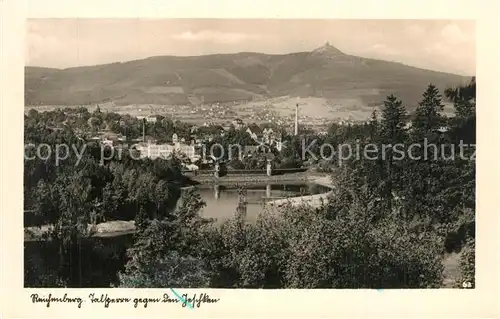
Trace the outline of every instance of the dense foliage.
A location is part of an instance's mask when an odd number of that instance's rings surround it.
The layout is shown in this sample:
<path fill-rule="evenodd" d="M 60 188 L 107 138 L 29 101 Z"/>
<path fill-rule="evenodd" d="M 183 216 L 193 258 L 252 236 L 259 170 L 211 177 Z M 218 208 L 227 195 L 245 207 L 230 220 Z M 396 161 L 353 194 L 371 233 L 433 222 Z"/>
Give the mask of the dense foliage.
<path fill-rule="evenodd" d="M 58 248 L 59 257 L 57 278 L 59 282 L 69 286 L 80 286 L 84 284 L 82 269 L 76 271 L 74 265 L 82 266 L 83 259 L 82 246 L 91 247 L 90 241 L 93 231 L 88 225 L 94 225 L 100 222 L 114 220 L 131 220 L 141 216 L 138 212 L 142 211 L 147 212 L 147 218 L 158 218 L 173 210 L 181 193 L 180 189 L 187 181 L 180 172 L 180 164 L 174 160 L 134 160 L 126 149 L 120 154 L 105 154 L 109 160 L 102 161 L 101 147 L 97 143 L 85 141 L 77 136 L 71 127 L 67 126 L 62 130 L 54 130 L 47 123 L 58 117 L 59 111 L 45 113 L 29 112 L 25 122 L 25 144 L 34 146 L 27 149 L 24 167 L 24 184 L 25 208 L 32 213 L 25 215 L 25 225 L 32 226 L 51 225 L 48 235 Z M 68 145 L 69 151 L 68 156 L 64 156 L 66 150 L 56 145 Z M 47 144 L 41 150 L 37 157 L 35 149 L 42 144 Z M 60 161 L 55 160 L 58 154 Z"/>
<path fill-rule="evenodd" d="M 98 220 L 135 219 L 137 230 L 127 254 L 126 265 L 119 275 L 118 284 L 123 287 L 223 287 L 246 288 L 417 288 L 440 287 L 443 281 L 443 258 L 447 252 L 461 251 L 460 280 L 474 283 L 475 219 L 475 161 L 471 157 L 476 149 L 469 147 L 459 154 L 460 144 L 475 144 L 475 79 L 463 88 L 448 89 L 444 95 L 455 103 L 456 115 L 450 119 L 442 114 L 443 96 L 430 84 L 412 117 L 407 114 L 403 102 L 391 95 L 386 100 L 380 114 L 375 113 L 368 123 L 344 126 L 333 124 L 326 136 L 307 133 L 286 139 L 289 144 L 273 158 L 275 165 L 298 165 L 294 161 L 322 162 L 320 166 L 333 171 L 335 188 L 328 202 L 319 208 L 286 206 L 278 211 L 264 210 L 255 223 L 245 223 L 245 193 L 242 189 L 234 218 L 219 224 L 199 216 L 205 204 L 195 189 L 180 192 L 183 179 L 176 161 L 149 161 L 111 160 L 99 165 L 91 144 L 78 166 L 69 160 L 57 167 L 49 160 L 25 161 L 25 191 L 27 202 L 32 204 L 40 223 L 55 225 L 51 235 L 60 248 L 59 273 L 46 276 L 35 285 L 55 285 L 82 286 L 82 261 L 74 261 L 84 241 L 88 241 L 91 235 L 85 226 Z M 59 132 L 47 131 L 45 123 L 60 115 L 56 113 L 31 113 L 26 117 L 25 134 L 26 142 L 55 144 L 65 140 L 80 143 L 69 128 Z M 392 145 L 374 157 L 358 156 L 340 158 L 331 150 L 320 157 L 322 143 L 328 143 L 336 147 L 348 143 L 362 147 Z M 245 135 L 234 129 L 216 140 L 222 143 L 242 142 L 251 143 Z M 418 145 L 411 156 L 402 156 L 394 144 L 400 144 L 406 151 L 410 145 Z M 301 155 L 304 140 L 306 145 L 317 140 L 303 159 Z M 247 163 L 233 162 L 235 166 L 246 167 Z M 436 144 L 436 148 L 421 145 Z"/>

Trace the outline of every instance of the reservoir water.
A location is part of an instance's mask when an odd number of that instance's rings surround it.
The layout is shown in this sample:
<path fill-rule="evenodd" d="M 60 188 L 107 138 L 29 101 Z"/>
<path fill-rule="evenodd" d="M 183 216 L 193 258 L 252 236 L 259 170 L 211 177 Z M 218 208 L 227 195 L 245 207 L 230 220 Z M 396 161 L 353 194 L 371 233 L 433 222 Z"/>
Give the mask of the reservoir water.
<path fill-rule="evenodd" d="M 81 287 L 105 288 L 118 284 L 117 273 L 123 270 L 127 260 L 126 251 L 133 243 L 133 235 L 129 234 L 114 237 L 100 238 L 92 238 L 90 242 L 82 247 L 82 274 L 83 278 Z M 43 278 L 49 278 L 55 274 L 59 254 L 57 248 L 51 241 L 25 241 L 24 250 L 25 287 L 50 287 L 54 285 L 45 283 Z M 265 184 L 261 185 L 246 186 L 247 222 L 254 222 L 261 211 L 265 200 L 316 194 L 327 192 L 328 188 L 312 184 Z M 213 218 L 218 222 L 222 222 L 234 216 L 238 202 L 238 189 L 234 187 L 221 186 L 200 187 L 199 192 L 206 204 L 201 213 L 202 217 Z"/>
<path fill-rule="evenodd" d="M 264 184 L 262 185 L 245 186 L 246 191 L 247 213 L 247 221 L 251 222 L 255 220 L 263 208 L 264 203 L 269 200 L 283 198 L 317 194 L 327 192 L 327 188 L 313 184 Z M 206 187 L 199 189 L 200 194 L 206 204 L 205 208 L 202 210 L 201 215 L 207 218 L 214 218 L 219 221 L 223 221 L 234 216 L 239 199 L 238 196 L 238 189 L 234 187 L 226 187 L 222 185 L 218 186 Z"/>

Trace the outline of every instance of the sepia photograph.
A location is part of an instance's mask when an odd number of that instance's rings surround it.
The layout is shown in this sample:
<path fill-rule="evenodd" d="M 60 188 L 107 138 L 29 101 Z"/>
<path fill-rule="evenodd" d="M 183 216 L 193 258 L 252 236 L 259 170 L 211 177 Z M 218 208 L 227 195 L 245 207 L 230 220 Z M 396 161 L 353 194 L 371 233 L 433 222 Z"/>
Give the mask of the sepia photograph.
<path fill-rule="evenodd" d="M 474 289 L 476 285 L 475 246 L 476 228 L 476 26 L 475 20 L 261 19 L 191 19 L 39 18 L 26 21 L 24 81 L 24 288 L 154 288 L 297 289 L 392 289 L 429 288 Z"/>

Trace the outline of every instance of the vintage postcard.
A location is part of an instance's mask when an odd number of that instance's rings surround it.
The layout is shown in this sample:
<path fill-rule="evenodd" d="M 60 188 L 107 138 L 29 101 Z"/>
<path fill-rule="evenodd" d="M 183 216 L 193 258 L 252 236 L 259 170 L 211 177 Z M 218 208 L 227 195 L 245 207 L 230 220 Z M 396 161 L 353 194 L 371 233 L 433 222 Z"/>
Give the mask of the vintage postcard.
<path fill-rule="evenodd" d="M 475 5 L 457 5 L 457 17 L 426 16 L 424 7 L 437 5 L 429 1 L 408 3 L 424 13 L 382 15 L 361 17 L 372 6 L 360 1 L 350 4 L 359 17 L 324 16 L 321 9 L 300 17 L 300 5 L 267 3 L 268 14 L 244 16 L 246 8 L 227 5 L 225 14 L 190 11 L 152 2 L 95 6 L 78 1 L 81 10 L 29 3 L 21 14 L 9 18 L 23 41 L 2 42 L 2 66 L 9 65 L 13 80 L 2 80 L 2 91 L 10 91 L 0 106 L 9 129 L 2 128 L 16 151 L 2 150 L 2 165 L 11 167 L 3 178 L 3 245 L 12 246 L 3 252 L 5 318 L 89 317 L 262 317 L 494 317 L 494 243 L 484 238 L 493 234 L 493 162 L 480 157 L 476 145 L 496 145 L 478 130 L 490 131 L 488 118 L 495 102 L 475 95 L 488 90 L 488 71 L 495 67 L 480 44 L 480 19 L 472 14 Z M 22 148 L 23 158 L 6 158 Z M 478 56 L 486 55 L 481 72 Z M 286 6 L 296 7 L 288 16 Z M 391 2 L 395 8 L 406 4 Z"/>

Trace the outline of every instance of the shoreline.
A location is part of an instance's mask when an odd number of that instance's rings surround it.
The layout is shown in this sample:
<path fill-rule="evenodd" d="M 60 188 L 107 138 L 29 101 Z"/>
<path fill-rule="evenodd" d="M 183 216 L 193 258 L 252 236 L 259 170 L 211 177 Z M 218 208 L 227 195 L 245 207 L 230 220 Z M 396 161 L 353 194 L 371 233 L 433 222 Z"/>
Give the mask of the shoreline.
<path fill-rule="evenodd" d="M 233 186 L 249 185 L 250 184 L 258 186 L 263 184 L 276 183 L 299 184 L 310 183 L 329 188 L 331 190 L 321 194 L 292 197 L 287 199 L 293 202 L 303 202 L 301 199 L 313 196 L 313 198 L 325 196 L 331 193 L 333 186 L 330 182 L 329 176 L 311 176 L 310 174 L 296 173 L 291 176 L 282 175 L 274 176 L 227 176 L 216 178 L 211 176 L 205 181 L 198 184 L 185 187 L 183 188 L 196 187 L 200 186 L 204 187 L 217 185 L 230 187 Z M 96 225 L 88 225 L 89 229 L 93 229 L 95 232 L 92 237 L 102 238 L 126 235 L 135 233 L 135 221 L 128 221 L 119 220 L 101 223 Z M 49 225 L 24 227 L 24 242 L 38 241 L 49 229 Z M 276 179 L 278 176 L 283 178 Z"/>
<path fill-rule="evenodd" d="M 217 185 L 225 186 L 254 185 L 270 184 L 275 183 L 300 184 L 311 182 L 311 178 L 311 175 L 303 172 L 290 174 L 268 176 L 266 175 L 228 175 L 217 178 L 213 176 L 198 176 L 189 178 L 197 184 L 192 186 L 204 185 L 204 186 L 208 185 L 212 186 Z"/>

